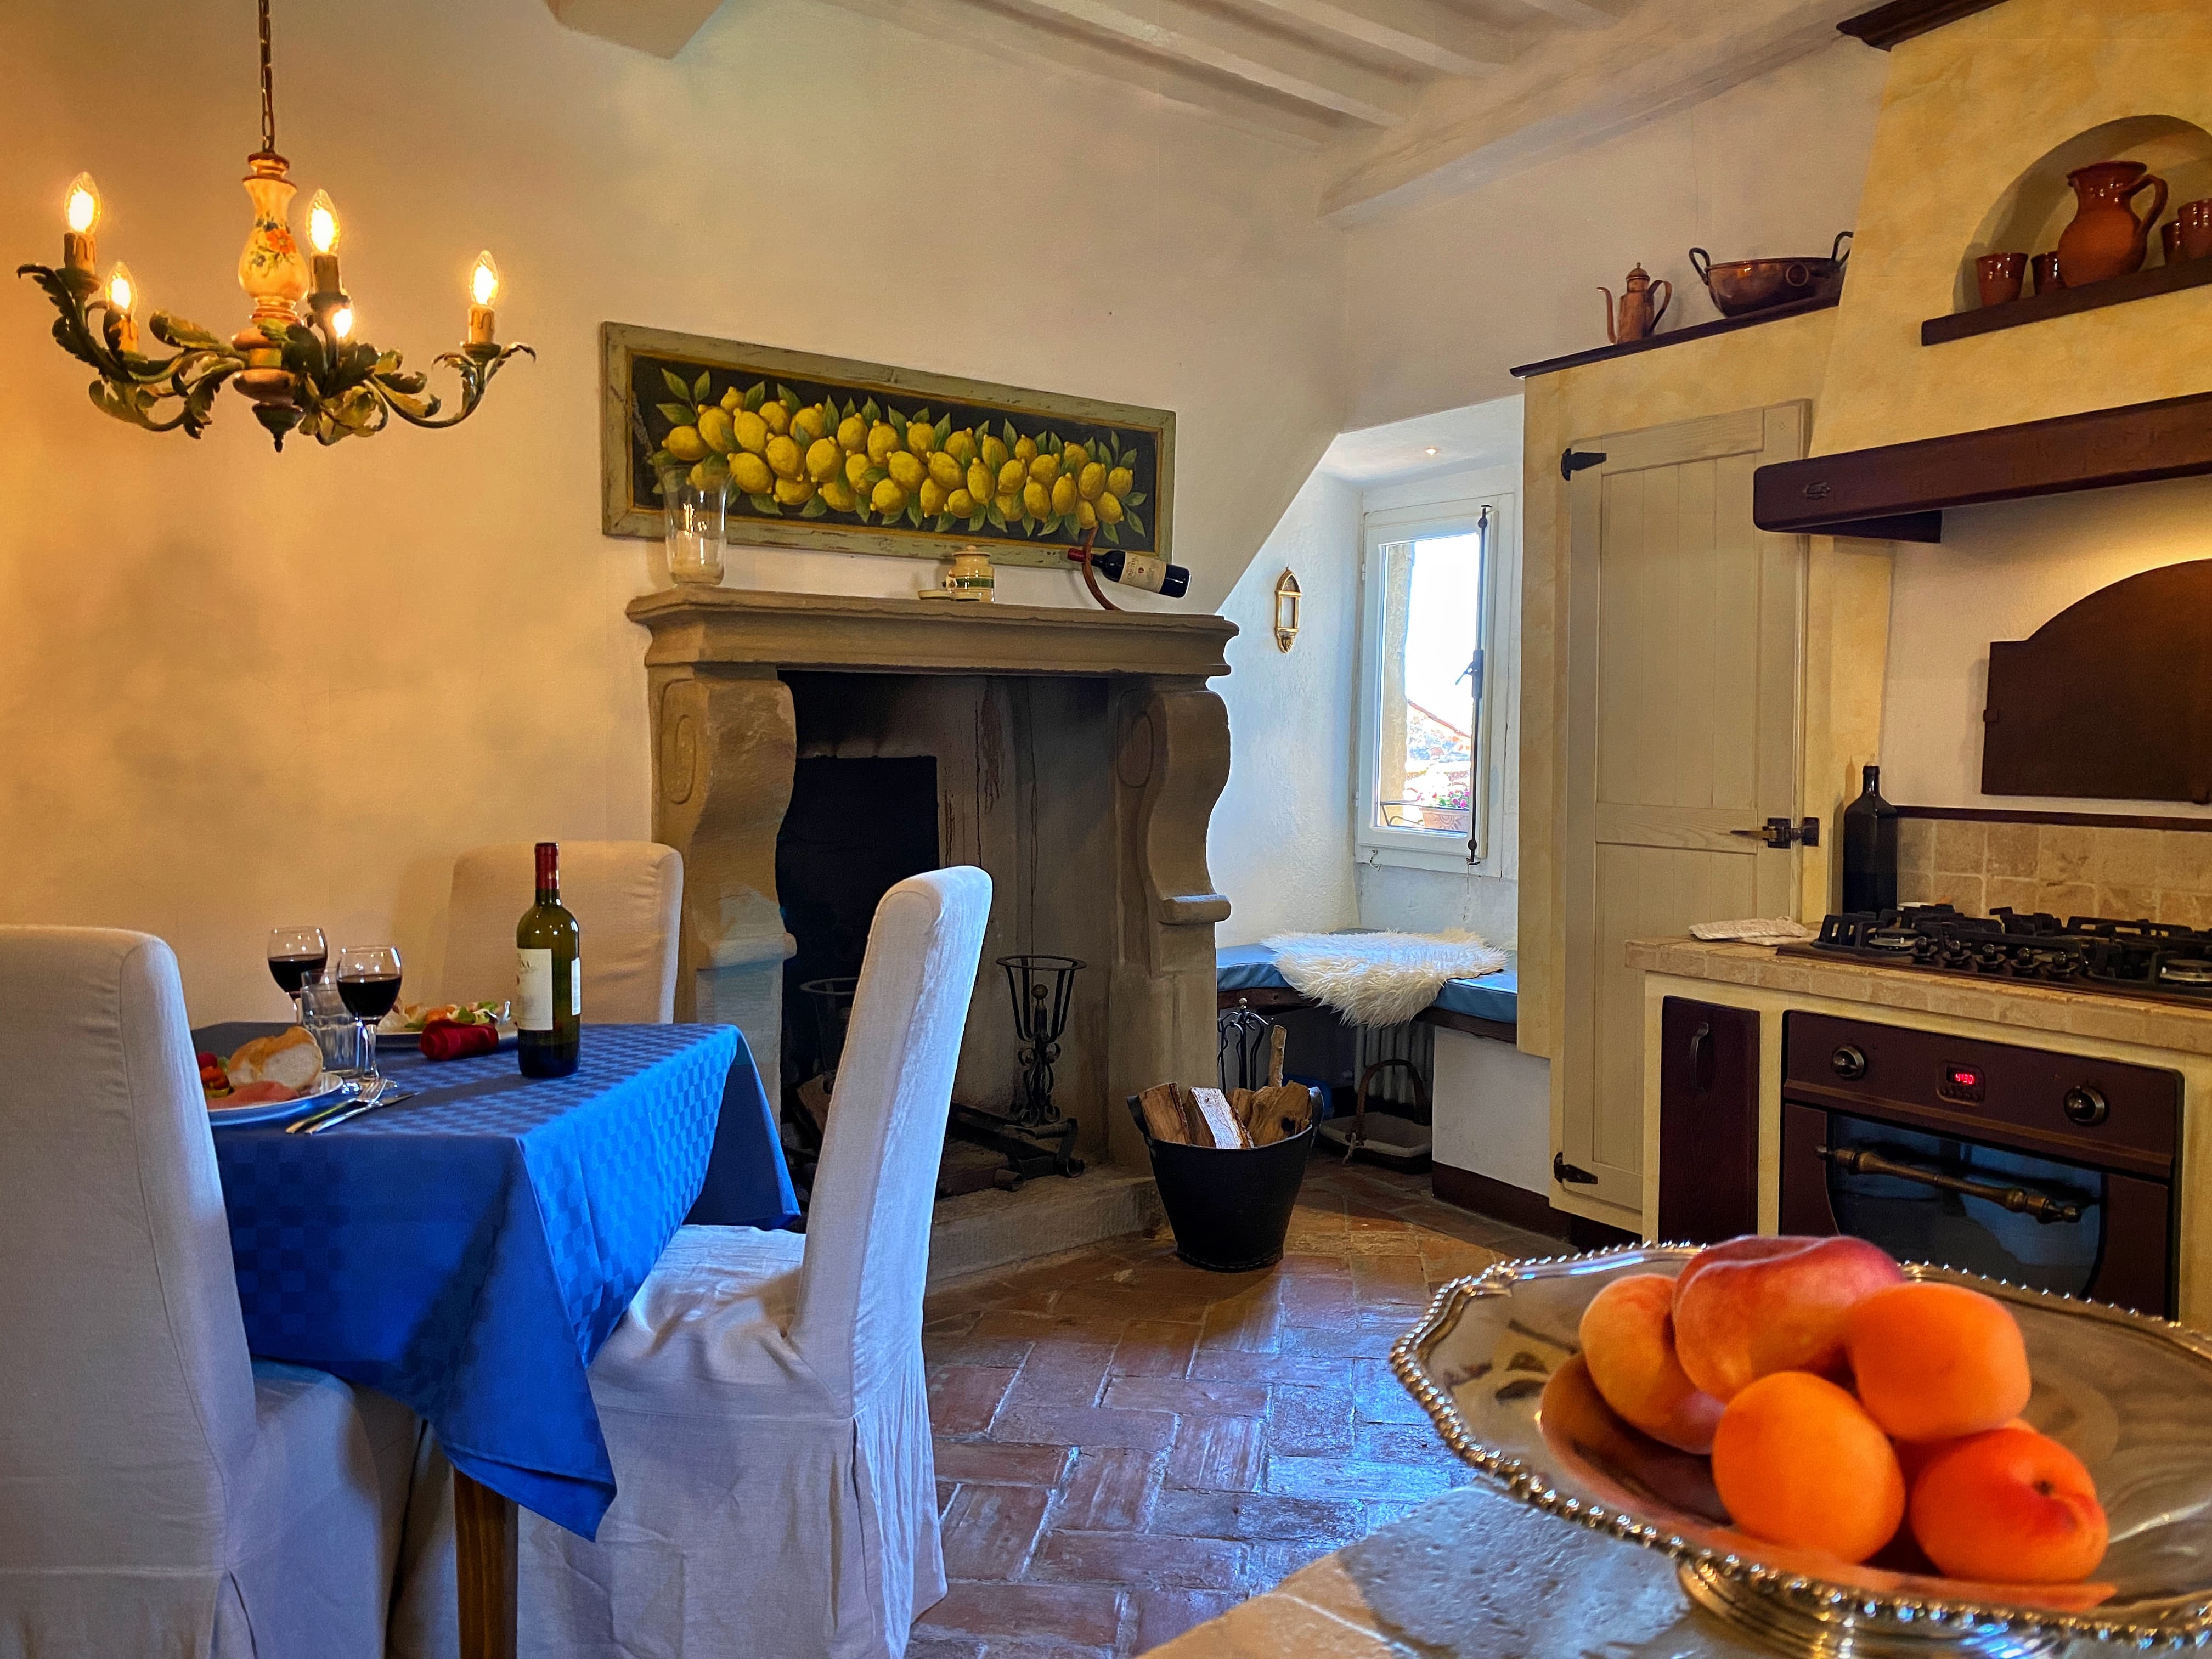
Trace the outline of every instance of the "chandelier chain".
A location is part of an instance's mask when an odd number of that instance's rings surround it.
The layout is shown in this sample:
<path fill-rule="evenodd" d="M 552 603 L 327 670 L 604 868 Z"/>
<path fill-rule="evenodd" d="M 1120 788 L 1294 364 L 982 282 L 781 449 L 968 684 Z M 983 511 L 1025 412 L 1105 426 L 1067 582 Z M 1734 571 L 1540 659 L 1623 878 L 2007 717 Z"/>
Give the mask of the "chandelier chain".
<path fill-rule="evenodd" d="M 258 27 L 262 134 L 262 153 L 276 154 L 276 138 L 273 94 L 270 0 L 258 0 Z"/>

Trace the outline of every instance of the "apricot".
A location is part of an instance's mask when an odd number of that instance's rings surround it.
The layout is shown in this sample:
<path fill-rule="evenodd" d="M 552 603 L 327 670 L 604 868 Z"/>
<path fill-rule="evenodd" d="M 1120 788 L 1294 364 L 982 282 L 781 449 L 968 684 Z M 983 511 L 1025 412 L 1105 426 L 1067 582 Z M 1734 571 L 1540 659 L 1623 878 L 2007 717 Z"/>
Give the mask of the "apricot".
<path fill-rule="evenodd" d="M 1913 1534 L 1929 1558 L 1950 1577 L 2021 1583 L 2061 1583 L 2084 1579 L 2103 1559 L 2108 1542 L 2108 1522 L 2086 1468 L 2067 1448 L 2033 1430 L 2006 1426 L 1956 1440 L 1928 1461 L 1912 1487 L 1910 1512 Z"/>
<path fill-rule="evenodd" d="M 1840 1374 L 1844 1358 L 1844 1322 L 1850 1309 L 1866 1296 L 1903 1280 L 1898 1264 L 1876 1246 L 1852 1237 L 1739 1239 L 1711 1247 L 1691 1260 L 1676 1283 L 1673 1308 L 1676 1351 L 1686 1374 L 1700 1390 L 1726 1402 L 1753 1380 L 1784 1370 Z"/>
<path fill-rule="evenodd" d="M 1917 1442 L 1950 1439 L 1998 1428 L 2015 1418 L 2029 1400 L 2032 1381 L 2024 1340 L 2011 1313 L 1994 1298 L 1961 1285 L 1914 1281 L 1876 1291 L 1852 1306 L 1845 1318 L 1845 1350 L 1861 1403 L 1883 1428 L 1896 1438 Z"/>
<path fill-rule="evenodd" d="M 1846 1390 L 1807 1371 L 1783 1370 L 1753 1380 L 1728 1402 L 1714 1438 L 1711 1465 L 1717 1490 L 1737 1528 L 1779 1545 L 1821 1551 L 1852 1563 L 1866 1560 L 1891 1540 L 1905 1513 L 1907 1492 L 1889 1439 Z"/>
<path fill-rule="evenodd" d="M 1659 1274 L 1638 1274 L 1615 1279 L 1601 1290 L 1587 1306 L 1578 1326 L 1583 1358 L 1599 1393 L 1617 1414 L 1646 1434 L 1680 1450 L 1699 1454 L 1709 1452 L 1723 1407 L 1721 1402 L 1698 1389 L 1683 1371 L 1675 1353 L 1671 1316 L 1674 1280 Z"/>

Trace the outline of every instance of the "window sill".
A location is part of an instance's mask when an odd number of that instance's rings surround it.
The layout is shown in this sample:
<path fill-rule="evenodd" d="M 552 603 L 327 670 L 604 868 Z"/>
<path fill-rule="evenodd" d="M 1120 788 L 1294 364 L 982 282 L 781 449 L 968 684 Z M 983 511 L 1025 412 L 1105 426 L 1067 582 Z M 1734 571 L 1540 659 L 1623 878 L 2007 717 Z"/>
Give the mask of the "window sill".
<path fill-rule="evenodd" d="M 1468 875 L 1494 875 L 1492 860 L 1468 860 L 1463 840 L 1434 849 L 1395 842 L 1361 842 L 1358 847 L 1358 860 L 1361 865 L 1421 869 L 1439 872 Z"/>

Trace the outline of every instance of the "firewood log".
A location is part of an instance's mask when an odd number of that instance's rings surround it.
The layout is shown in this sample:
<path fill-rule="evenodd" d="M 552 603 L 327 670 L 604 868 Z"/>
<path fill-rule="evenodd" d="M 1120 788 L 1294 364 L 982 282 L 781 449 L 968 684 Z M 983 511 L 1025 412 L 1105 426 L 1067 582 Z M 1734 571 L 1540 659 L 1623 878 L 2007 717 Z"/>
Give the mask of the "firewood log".
<path fill-rule="evenodd" d="M 1234 1113 L 1226 1097 L 1219 1089 L 1199 1088 L 1192 1090 L 1193 1100 L 1206 1133 L 1207 1139 L 1199 1143 L 1219 1149 L 1249 1149 L 1253 1139 Z"/>
<path fill-rule="evenodd" d="M 1138 1102 L 1149 1133 L 1154 1141 L 1188 1145 L 1190 1139 L 1176 1085 L 1160 1084 L 1141 1091 Z"/>

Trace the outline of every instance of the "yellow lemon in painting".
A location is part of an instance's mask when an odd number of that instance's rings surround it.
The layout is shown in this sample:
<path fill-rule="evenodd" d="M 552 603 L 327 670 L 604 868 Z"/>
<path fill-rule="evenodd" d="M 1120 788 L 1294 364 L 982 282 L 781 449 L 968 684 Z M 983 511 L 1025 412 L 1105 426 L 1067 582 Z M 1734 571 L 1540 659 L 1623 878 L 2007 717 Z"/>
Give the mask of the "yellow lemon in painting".
<path fill-rule="evenodd" d="M 924 465 L 921 459 L 911 453 L 898 451 L 887 456 L 886 467 L 892 479 L 910 494 L 920 487 L 926 475 Z"/>
<path fill-rule="evenodd" d="M 1057 479 L 1050 487 L 1050 499 L 1053 513 L 1064 515 L 1073 511 L 1079 499 L 1074 480 L 1064 476 Z"/>
<path fill-rule="evenodd" d="M 732 424 L 736 445 L 739 448 L 757 455 L 764 450 L 769 434 L 766 423 L 757 411 L 743 411 L 732 416 Z"/>
<path fill-rule="evenodd" d="M 1018 439 L 1012 451 L 1013 457 L 1026 464 L 1038 453 L 1038 447 L 1033 439 L 1024 436 Z"/>
<path fill-rule="evenodd" d="M 1133 478 L 1130 468 L 1117 465 L 1109 472 L 1105 489 L 1116 497 L 1126 496 L 1133 487 Z"/>
<path fill-rule="evenodd" d="M 1096 505 L 1097 516 L 1109 525 L 1121 522 L 1124 517 L 1124 510 L 1121 502 L 1115 494 L 1109 491 L 1101 496 Z"/>
<path fill-rule="evenodd" d="M 928 475 L 948 492 L 960 486 L 965 477 L 961 465 L 946 451 L 939 451 L 928 456 L 927 464 Z"/>
<path fill-rule="evenodd" d="M 1078 483 L 1078 494 L 1085 502 L 1095 501 L 1104 491 L 1106 485 L 1106 469 L 1099 463 L 1092 461 L 1081 467 Z"/>
<path fill-rule="evenodd" d="M 907 434 L 907 447 L 917 455 L 927 455 L 936 447 L 933 426 L 916 422 L 908 426 Z"/>
<path fill-rule="evenodd" d="M 1010 456 L 1006 446 L 998 437 L 987 434 L 981 441 L 978 454 L 983 464 L 990 469 L 994 477 L 1001 471 Z"/>
<path fill-rule="evenodd" d="M 816 493 L 816 484 L 804 478 L 778 478 L 774 489 L 775 500 L 787 507 L 803 507 Z"/>
<path fill-rule="evenodd" d="M 979 459 L 969 465 L 966 475 L 966 484 L 970 494 L 979 501 L 988 499 L 995 491 L 995 473 Z"/>
<path fill-rule="evenodd" d="M 718 453 L 726 454 L 735 446 L 732 424 L 726 412 L 716 406 L 709 406 L 699 415 L 696 430 L 708 447 Z"/>
<path fill-rule="evenodd" d="M 749 495 L 764 495 L 770 491 L 775 480 L 762 457 L 747 453 L 741 453 L 732 458 L 731 467 L 732 477 L 738 489 Z"/>
<path fill-rule="evenodd" d="M 838 476 L 846 458 L 835 440 L 825 436 L 814 441 L 805 453 L 805 468 L 808 477 L 817 483 L 825 482 Z"/>
<path fill-rule="evenodd" d="M 1050 495 L 1045 486 L 1033 479 L 1023 487 L 1022 500 L 1025 515 L 1041 519 L 1050 515 L 1051 509 Z"/>
<path fill-rule="evenodd" d="M 1097 512 L 1092 503 L 1086 500 L 1079 500 L 1077 504 L 1076 520 L 1079 529 L 1085 532 L 1097 528 Z"/>
<path fill-rule="evenodd" d="M 848 453 L 860 453 L 865 450 L 868 423 L 858 415 L 846 416 L 839 424 L 836 434 L 840 447 Z"/>
<path fill-rule="evenodd" d="M 1002 494 L 1018 494 L 1027 479 L 1026 465 L 1019 459 L 1009 459 L 999 470 L 996 483 L 998 491 Z"/>
<path fill-rule="evenodd" d="M 1022 517 L 1022 504 L 1018 497 L 1012 495 L 1000 494 L 994 498 L 993 504 L 1004 520 L 1017 521 Z"/>
<path fill-rule="evenodd" d="M 1051 453 L 1041 453 L 1031 459 L 1029 466 L 1029 475 L 1031 479 L 1050 488 L 1060 475 L 1060 459 Z"/>
<path fill-rule="evenodd" d="M 948 492 L 933 478 L 924 479 L 920 489 L 918 501 L 924 517 L 935 517 L 945 511 Z"/>
<path fill-rule="evenodd" d="M 818 489 L 821 497 L 830 508 L 840 513 L 852 513 L 859 503 L 854 489 L 842 479 L 833 478 L 822 483 Z"/>
<path fill-rule="evenodd" d="M 790 430 L 793 436 L 804 444 L 809 445 L 825 435 L 829 429 L 828 421 L 821 406 L 817 404 L 801 409 L 792 419 Z"/>
<path fill-rule="evenodd" d="M 971 430 L 964 428 L 950 433 L 942 448 L 961 466 L 965 467 L 975 459 L 977 453 L 975 441 Z"/>
<path fill-rule="evenodd" d="M 971 518 L 979 511 L 975 496 L 967 488 L 958 488 L 950 492 L 945 503 L 945 510 L 957 517 Z"/>
<path fill-rule="evenodd" d="M 857 489 L 863 485 L 872 464 L 865 453 L 847 456 L 843 463 L 843 472 L 848 482 Z"/>
<path fill-rule="evenodd" d="M 769 401 L 762 405 L 759 413 L 769 430 L 773 434 L 781 435 L 788 431 L 791 419 L 791 410 L 781 401 Z"/>
<path fill-rule="evenodd" d="M 781 477 L 789 479 L 799 477 L 803 470 L 802 454 L 797 443 L 788 436 L 778 436 L 770 439 L 766 448 L 766 459 L 772 471 Z"/>
<path fill-rule="evenodd" d="M 877 512 L 889 517 L 903 511 L 907 504 L 907 493 L 894 479 L 885 478 L 877 483 L 870 496 L 870 505 Z"/>
<path fill-rule="evenodd" d="M 900 447 L 901 439 L 897 430 L 886 422 L 878 422 L 870 429 L 866 442 L 866 452 L 872 462 L 880 465 L 890 453 Z"/>
<path fill-rule="evenodd" d="M 1072 476 L 1079 476 L 1083 469 L 1090 463 L 1091 458 L 1086 447 L 1079 443 L 1070 443 L 1064 446 L 1059 458 L 1061 469 Z"/>
<path fill-rule="evenodd" d="M 726 412 L 734 414 L 742 406 L 744 393 L 733 386 L 725 392 L 720 399 L 719 406 Z"/>
<path fill-rule="evenodd" d="M 709 488 L 712 482 L 720 470 L 717 462 L 710 459 L 698 463 L 690 469 L 688 479 L 694 488 L 703 489 Z"/>
<path fill-rule="evenodd" d="M 663 446 L 677 459 L 686 461 L 698 461 L 708 453 L 707 446 L 696 426 L 684 425 L 672 428 Z"/>

